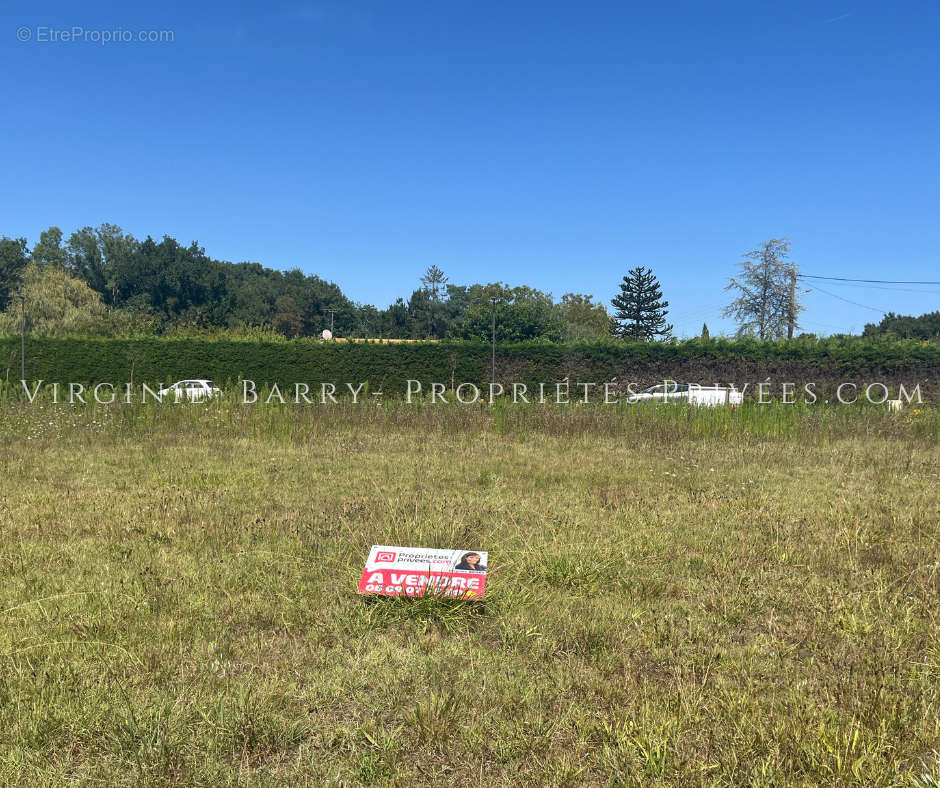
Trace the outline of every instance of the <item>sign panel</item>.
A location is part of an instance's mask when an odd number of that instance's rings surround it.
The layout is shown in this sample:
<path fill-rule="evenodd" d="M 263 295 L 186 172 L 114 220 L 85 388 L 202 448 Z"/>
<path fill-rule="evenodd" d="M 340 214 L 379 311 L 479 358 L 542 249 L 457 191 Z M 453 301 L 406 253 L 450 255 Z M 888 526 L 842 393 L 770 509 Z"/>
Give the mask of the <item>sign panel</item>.
<path fill-rule="evenodd" d="M 358 586 L 358 593 L 394 596 L 422 596 L 428 593 L 448 597 L 470 599 L 482 599 L 485 593 L 488 552 L 376 545 L 372 547 Z"/>

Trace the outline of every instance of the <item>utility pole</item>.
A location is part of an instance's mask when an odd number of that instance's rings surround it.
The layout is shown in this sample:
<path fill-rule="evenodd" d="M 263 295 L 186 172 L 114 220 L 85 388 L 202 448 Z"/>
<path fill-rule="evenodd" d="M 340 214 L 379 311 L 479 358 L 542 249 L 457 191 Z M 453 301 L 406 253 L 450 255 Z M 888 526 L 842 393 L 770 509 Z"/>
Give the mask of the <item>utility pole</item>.
<path fill-rule="evenodd" d="M 796 307 L 796 280 L 797 276 L 795 267 L 791 267 L 790 275 L 789 309 L 787 339 L 792 339 L 795 327 Z"/>
<path fill-rule="evenodd" d="M 495 312 L 495 306 L 497 299 L 496 297 L 490 297 L 491 304 L 492 326 L 492 378 L 491 382 L 494 386 L 496 382 L 496 374 L 495 369 L 496 355 L 495 332 L 496 323 Z"/>
<path fill-rule="evenodd" d="M 25 295 L 20 295 L 19 297 L 21 301 L 21 380 L 25 382 L 25 301 Z"/>

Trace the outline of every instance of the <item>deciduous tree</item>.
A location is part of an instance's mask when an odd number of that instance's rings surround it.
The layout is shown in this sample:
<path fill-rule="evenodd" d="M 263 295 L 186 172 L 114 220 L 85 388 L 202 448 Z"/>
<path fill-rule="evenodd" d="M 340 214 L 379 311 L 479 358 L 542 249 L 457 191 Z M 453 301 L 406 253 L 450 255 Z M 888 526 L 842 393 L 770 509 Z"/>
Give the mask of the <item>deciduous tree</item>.
<path fill-rule="evenodd" d="M 293 338 L 299 335 L 303 326 L 300 311 L 296 302 L 289 296 L 281 296 L 276 299 L 275 306 L 275 316 L 273 322 L 274 329 L 288 338 Z"/>
<path fill-rule="evenodd" d="M 492 315 L 495 310 L 497 341 L 514 342 L 536 339 L 560 340 L 562 336 L 562 326 L 550 295 L 527 286 L 511 287 L 502 283 L 491 283 L 485 286 L 477 284 L 470 286 L 467 293 L 468 305 L 466 313 L 460 326 L 454 333 L 461 338 L 490 341 L 492 329 Z M 490 301 L 496 299 L 495 305 Z"/>
<path fill-rule="evenodd" d="M 68 260 L 68 251 L 62 247 L 63 232 L 60 228 L 53 226 L 42 232 L 39 241 L 32 250 L 31 259 L 41 265 L 56 265 L 64 268 Z"/>
<path fill-rule="evenodd" d="M 110 334 L 107 308 L 102 304 L 100 296 L 82 281 L 71 276 L 61 267 L 42 265 L 30 261 L 23 269 L 21 282 L 15 294 L 25 296 L 25 326 L 27 333 L 55 336 L 79 334 Z M 21 323 L 21 313 L 18 299 L 14 299 L 0 315 L 0 334 L 19 332 Z"/>
<path fill-rule="evenodd" d="M 555 307 L 562 323 L 564 340 L 569 341 L 589 341 L 601 339 L 610 336 L 612 328 L 612 322 L 603 304 L 594 301 L 591 295 L 568 293 L 563 295 L 561 300 Z"/>
<path fill-rule="evenodd" d="M 0 240 L 0 310 L 6 308 L 12 291 L 19 285 L 21 274 L 28 261 L 28 253 L 26 238 L 19 238 L 15 239 L 4 236 Z"/>

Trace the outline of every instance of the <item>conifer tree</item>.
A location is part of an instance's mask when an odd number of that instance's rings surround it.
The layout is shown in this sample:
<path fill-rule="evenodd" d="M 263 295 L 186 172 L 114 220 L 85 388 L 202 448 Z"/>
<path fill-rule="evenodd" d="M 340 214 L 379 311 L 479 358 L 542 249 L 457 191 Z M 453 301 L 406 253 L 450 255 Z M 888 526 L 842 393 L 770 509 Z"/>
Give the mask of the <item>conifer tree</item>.
<path fill-rule="evenodd" d="M 640 266 L 629 271 L 620 285 L 620 293 L 610 302 L 616 310 L 614 333 L 619 336 L 634 340 L 652 341 L 657 338 L 668 339 L 673 328 L 671 324 L 666 324 L 669 302 L 662 300 L 662 292 L 659 284 L 651 269 Z"/>
<path fill-rule="evenodd" d="M 443 271 L 434 264 L 426 270 L 425 274 L 420 280 L 424 288 L 428 293 L 431 299 L 436 301 L 440 299 L 441 293 L 448 280 Z"/>
<path fill-rule="evenodd" d="M 729 285 L 724 289 L 737 291 L 740 295 L 723 310 L 723 316 L 734 318 L 738 323 L 738 336 L 755 336 L 761 339 L 776 339 L 786 336 L 792 336 L 794 329 L 799 327 L 796 321 L 799 314 L 804 308 L 797 299 L 796 281 L 799 275 L 796 264 L 788 260 L 790 245 L 789 239 L 770 239 L 745 255 L 745 259 L 740 263 L 740 275 L 729 279 Z"/>

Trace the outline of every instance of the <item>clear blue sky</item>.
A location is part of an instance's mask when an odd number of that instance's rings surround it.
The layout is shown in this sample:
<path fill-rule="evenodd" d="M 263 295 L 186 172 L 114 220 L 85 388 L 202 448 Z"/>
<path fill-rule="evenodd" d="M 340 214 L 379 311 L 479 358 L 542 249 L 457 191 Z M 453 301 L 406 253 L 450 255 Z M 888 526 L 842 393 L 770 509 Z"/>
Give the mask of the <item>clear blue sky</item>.
<path fill-rule="evenodd" d="M 737 2 L 416 2 L 128 3 L 41 3 L 5 2 L 0 45 L 3 96 L 0 234 L 28 237 L 32 244 L 51 223 L 70 231 L 107 220 L 138 236 L 170 234 L 185 243 L 197 239 L 214 258 L 301 269 L 338 283 L 353 300 L 384 306 L 415 288 L 424 269 L 437 263 L 455 283 L 499 281 L 532 285 L 555 294 L 584 291 L 608 302 L 628 267 L 650 265 L 659 276 L 680 335 L 696 335 L 705 320 L 713 333 L 733 327 L 719 318 L 725 283 L 743 252 L 772 237 L 789 237 L 804 273 L 879 279 L 940 279 L 940 4 L 936 0 Z M 826 290 L 870 307 L 916 314 L 940 308 L 940 286 L 915 291 L 824 285 Z M 805 328 L 820 332 L 858 330 L 881 315 L 817 291 L 806 295 Z M 91 31 L 172 30 L 172 43 L 106 43 L 41 40 L 75 26 Z"/>

